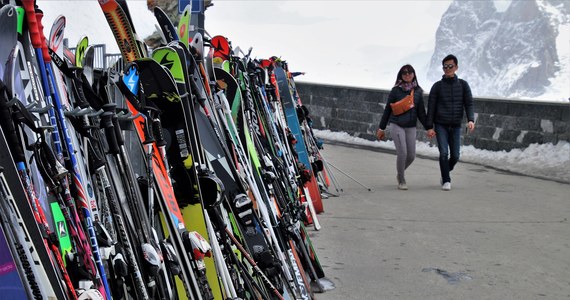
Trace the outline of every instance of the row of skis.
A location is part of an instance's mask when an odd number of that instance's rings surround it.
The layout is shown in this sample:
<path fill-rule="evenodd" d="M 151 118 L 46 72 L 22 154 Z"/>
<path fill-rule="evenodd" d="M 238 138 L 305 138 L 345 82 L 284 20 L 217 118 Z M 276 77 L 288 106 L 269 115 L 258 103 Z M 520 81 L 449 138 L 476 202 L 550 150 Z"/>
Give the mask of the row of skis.
<path fill-rule="evenodd" d="M 97 68 L 95 48 L 83 37 L 74 52 L 63 45 L 65 17 L 55 19 L 48 36 L 44 36 L 43 13 L 33 0 L 3 2 L 0 11 L 0 222 L 0 299 L 314 299 L 314 293 L 323 292 L 324 273 L 305 226 L 319 228 L 317 214 L 323 211 L 321 197 L 329 185 L 326 165 L 320 157 L 320 145 L 312 134 L 308 112 L 301 104 L 286 63 L 278 58 L 260 60 L 233 48 L 226 38 L 193 36 L 183 30 L 179 33 L 160 8 L 154 10 L 162 31 L 163 45 L 150 51 L 136 36 L 126 2 L 119 0 L 100 0 L 100 5 L 119 46 L 122 57 L 109 68 Z M 189 28 L 190 11 L 187 7 L 177 28 Z"/>

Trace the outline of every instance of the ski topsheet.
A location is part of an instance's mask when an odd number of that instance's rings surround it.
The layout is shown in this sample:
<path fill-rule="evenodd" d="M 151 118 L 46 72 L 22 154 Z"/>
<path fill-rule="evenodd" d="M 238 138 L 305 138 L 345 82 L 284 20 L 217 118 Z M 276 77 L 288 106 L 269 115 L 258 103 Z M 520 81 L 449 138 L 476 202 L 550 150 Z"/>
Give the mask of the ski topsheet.
<path fill-rule="evenodd" d="M 27 297 L 26 291 L 24 285 L 20 276 L 23 275 L 23 270 L 21 270 L 21 275 L 15 261 L 17 259 L 15 251 L 18 250 L 14 247 L 9 247 L 8 245 L 14 245 L 14 241 L 8 240 L 4 232 L 4 224 L 9 222 L 5 216 L 3 216 L 4 212 L 0 210 L 0 222 L 2 223 L 0 227 L 0 294 L 7 299 L 23 299 Z M 6 201 L 4 195 L 0 195 L 0 201 Z M 2 173 L 3 168 L 0 171 Z"/>
<path fill-rule="evenodd" d="M 311 163 L 297 114 L 296 103 L 291 91 L 288 77 L 286 71 L 278 65 L 274 70 L 279 90 L 279 94 L 283 102 L 283 107 L 285 115 L 287 119 L 287 123 L 297 141 L 295 148 L 298 155 L 299 159 L 310 173 L 311 179 L 306 185 L 311 199 L 317 213 L 323 211 L 323 207 L 319 189 L 314 175 L 311 168 Z"/>

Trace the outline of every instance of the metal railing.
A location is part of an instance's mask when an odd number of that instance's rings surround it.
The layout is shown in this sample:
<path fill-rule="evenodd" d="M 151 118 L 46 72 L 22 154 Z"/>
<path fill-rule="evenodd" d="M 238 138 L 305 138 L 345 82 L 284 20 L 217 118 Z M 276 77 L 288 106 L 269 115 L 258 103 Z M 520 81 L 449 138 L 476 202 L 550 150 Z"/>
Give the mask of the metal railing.
<path fill-rule="evenodd" d="M 116 63 L 121 59 L 121 53 L 107 53 L 106 44 L 95 44 L 91 45 L 94 49 L 94 55 L 93 68 L 100 69 L 106 69 L 110 67 L 123 69 L 121 65 Z M 76 49 L 74 46 L 73 48 L 69 48 L 74 54 Z M 67 40 L 65 40 L 63 45 L 67 45 Z"/>

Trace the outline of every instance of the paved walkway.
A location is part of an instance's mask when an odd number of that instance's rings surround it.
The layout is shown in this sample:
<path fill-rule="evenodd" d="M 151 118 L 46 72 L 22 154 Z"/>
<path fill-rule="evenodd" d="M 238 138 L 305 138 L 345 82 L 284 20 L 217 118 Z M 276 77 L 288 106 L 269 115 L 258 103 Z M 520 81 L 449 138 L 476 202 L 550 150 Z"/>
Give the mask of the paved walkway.
<path fill-rule="evenodd" d="M 516 299 L 570 299 L 570 185 L 502 172 L 487 167 L 459 162 L 452 174 L 452 191 L 440 191 L 438 162 L 434 160 L 418 158 L 407 171 L 408 191 L 399 191 L 396 187 L 395 153 L 327 144 L 322 153 L 327 161 L 370 188 L 372 192 L 359 185 L 340 172 L 332 169 L 343 191 L 339 196 L 323 200 L 325 212 L 318 216 L 323 228 L 318 232 L 310 232 L 327 277 L 337 287 L 317 296 L 317 300 L 334 299 Z"/>

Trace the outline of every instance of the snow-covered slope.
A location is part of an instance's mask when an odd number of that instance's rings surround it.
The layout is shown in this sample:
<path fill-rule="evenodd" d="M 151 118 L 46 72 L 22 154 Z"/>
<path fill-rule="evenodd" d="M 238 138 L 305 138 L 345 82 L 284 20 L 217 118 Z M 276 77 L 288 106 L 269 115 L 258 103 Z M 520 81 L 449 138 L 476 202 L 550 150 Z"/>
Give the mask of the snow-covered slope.
<path fill-rule="evenodd" d="M 471 1 L 459 1 L 455 0 L 450 6 L 443 16 L 436 34 L 436 46 L 429 66 L 428 79 L 434 81 L 440 78 L 441 70 L 441 59 L 451 52 L 459 58 L 459 76 L 470 82 L 474 95 L 482 97 L 535 98 L 553 100 L 567 100 L 570 95 L 570 64 L 569 60 L 570 18 L 568 13 L 570 4 L 566 1 L 513 0 L 505 11 L 499 12 L 491 0 Z"/>

